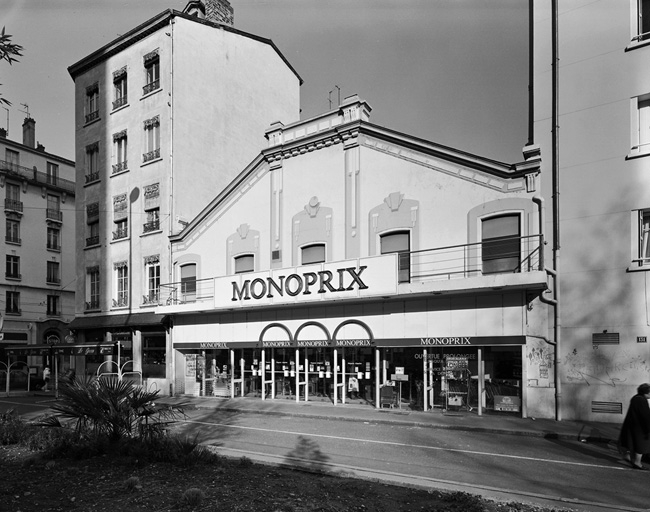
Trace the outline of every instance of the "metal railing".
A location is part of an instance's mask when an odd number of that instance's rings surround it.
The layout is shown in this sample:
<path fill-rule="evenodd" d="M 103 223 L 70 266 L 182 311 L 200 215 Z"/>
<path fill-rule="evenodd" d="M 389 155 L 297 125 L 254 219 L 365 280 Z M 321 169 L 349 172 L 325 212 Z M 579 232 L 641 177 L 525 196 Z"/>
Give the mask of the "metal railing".
<path fill-rule="evenodd" d="M 127 103 L 127 97 L 126 95 L 113 101 L 112 104 L 114 110 L 119 108 L 123 106 Z"/>
<path fill-rule="evenodd" d="M 35 168 L 27 168 L 8 161 L 0 160 L 0 171 L 7 172 L 8 176 L 13 176 L 17 178 L 26 180 L 29 182 L 34 182 L 38 184 L 56 188 L 71 194 L 75 193 L 75 185 L 74 181 L 68 180 L 39 171 Z"/>
<path fill-rule="evenodd" d="M 6 198 L 4 203 L 6 211 L 23 212 L 23 205 L 22 201 L 11 199 Z"/>
<path fill-rule="evenodd" d="M 143 224 L 143 232 L 146 233 L 159 230 L 160 228 L 160 222 L 161 221 L 158 220 L 149 222 Z"/>
<path fill-rule="evenodd" d="M 450 246 L 399 253 L 398 258 L 397 278 L 400 283 L 474 278 L 485 275 L 504 274 L 515 274 L 539 271 L 544 270 L 543 251 L 543 238 L 541 234 L 521 237 L 503 237 L 483 242 Z M 195 281 L 160 284 L 159 305 L 169 305 L 209 301 L 215 298 L 215 290 L 214 277 Z"/>
<path fill-rule="evenodd" d="M 99 179 L 99 171 L 94 171 L 96 172 L 90 172 L 86 174 L 85 175 L 85 182 L 86 184 L 100 180 Z"/>
<path fill-rule="evenodd" d="M 123 239 L 128 237 L 128 227 L 127 227 L 116 230 L 112 233 L 113 237 L 113 240 Z"/>
<path fill-rule="evenodd" d="M 150 93 L 160 88 L 160 83 L 159 79 L 151 82 L 143 86 L 143 95 L 149 94 Z"/>
<path fill-rule="evenodd" d="M 99 243 L 99 235 L 95 235 L 97 236 L 91 236 L 86 238 L 86 247 L 96 245 L 100 244 Z"/>
<path fill-rule="evenodd" d="M 125 159 L 125 161 L 117 163 L 112 165 L 112 173 L 115 174 L 121 172 L 122 172 L 128 169 L 127 161 Z"/>
<path fill-rule="evenodd" d="M 57 209 L 46 208 L 46 219 L 48 219 L 58 221 L 62 221 L 62 211 Z"/>
<path fill-rule="evenodd" d="M 97 110 L 85 115 L 85 123 L 89 123 L 99 118 L 99 110 Z"/>
<path fill-rule="evenodd" d="M 160 150 L 159 148 L 152 151 L 143 154 L 143 163 L 145 163 L 155 159 L 160 158 Z"/>
<path fill-rule="evenodd" d="M 85 310 L 96 310 L 100 309 L 100 304 L 99 299 L 93 299 L 93 300 L 85 302 Z"/>

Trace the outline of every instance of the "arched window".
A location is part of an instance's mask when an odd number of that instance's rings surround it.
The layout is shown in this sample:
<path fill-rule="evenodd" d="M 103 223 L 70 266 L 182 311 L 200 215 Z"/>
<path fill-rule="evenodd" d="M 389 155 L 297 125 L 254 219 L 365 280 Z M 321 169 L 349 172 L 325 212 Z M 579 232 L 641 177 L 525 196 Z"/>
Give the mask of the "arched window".
<path fill-rule="evenodd" d="M 237 274 L 241 273 L 254 272 L 254 255 L 250 254 L 245 255 L 241 255 L 234 258 L 235 266 L 235 273 Z"/>
<path fill-rule="evenodd" d="M 520 216 L 516 214 L 507 214 L 482 220 L 482 268 L 483 274 L 521 272 L 521 243 Z"/>
<path fill-rule="evenodd" d="M 322 263 L 326 261 L 326 257 L 325 244 L 311 244 L 313 245 L 308 245 L 301 248 L 301 261 L 302 265 L 313 264 L 318 263 Z"/>
<path fill-rule="evenodd" d="M 410 231 L 399 231 L 385 234 L 380 236 L 380 250 L 381 254 L 385 254 L 398 253 L 398 282 L 410 282 Z"/>

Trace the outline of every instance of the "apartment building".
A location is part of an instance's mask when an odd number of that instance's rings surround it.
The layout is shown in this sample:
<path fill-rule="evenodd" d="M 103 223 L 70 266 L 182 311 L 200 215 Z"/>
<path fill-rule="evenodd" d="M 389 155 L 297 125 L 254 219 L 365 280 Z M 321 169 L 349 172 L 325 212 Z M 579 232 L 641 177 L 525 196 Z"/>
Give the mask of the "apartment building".
<path fill-rule="evenodd" d="M 159 300 L 160 282 L 171 282 L 175 271 L 170 255 L 169 238 L 182 230 L 258 153 L 264 140 L 264 129 L 274 121 L 292 122 L 298 119 L 300 78 L 272 42 L 233 28 L 233 10 L 226 0 L 190 1 L 183 11 L 166 10 L 69 67 L 75 86 L 76 173 L 79 204 L 77 212 L 76 317 L 71 325 L 77 343 L 92 345 L 112 355 L 107 363 L 103 354 L 88 355 L 78 362 L 86 373 L 94 373 L 103 365 L 102 371 L 130 373 L 148 385 L 168 393 L 171 362 L 169 327 L 155 310 Z"/>
<path fill-rule="evenodd" d="M 650 227 L 650 3 L 644 0 L 618 0 L 546 2 L 535 0 L 531 2 L 532 28 L 532 142 L 541 150 L 541 191 L 546 201 L 548 244 L 546 259 L 548 268 L 558 277 L 549 279 L 552 293 L 545 295 L 550 301 L 549 338 L 558 344 L 558 413 L 560 418 L 620 422 L 637 385 L 650 381 L 650 286 L 650 256 L 648 241 Z"/>
<path fill-rule="evenodd" d="M 5 229 L 2 247 L 5 271 L 0 277 L 0 300 L 4 303 L 1 308 L 0 346 L 4 346 L 6 352 L 20 357 L 37 371 L 48 364 L 54 370 L 53 347 L 61 347 L 69 333 L 67 326 L 74 317 L 74 297 L 76 284 L 75 263 L 75 162 L 48 152 L 36 139 L 36 120 L 26 117 L 22 126 L 22 141 L 18 142 L 8 137 L 6 129 L 0 130 L 0 186 L 4 191 L 4 205 Z M 61 369 L 70 366 L 70 358 L 61 353 L 57 360 Z M 9 346 L 22 348 L 8 350 Z"/>

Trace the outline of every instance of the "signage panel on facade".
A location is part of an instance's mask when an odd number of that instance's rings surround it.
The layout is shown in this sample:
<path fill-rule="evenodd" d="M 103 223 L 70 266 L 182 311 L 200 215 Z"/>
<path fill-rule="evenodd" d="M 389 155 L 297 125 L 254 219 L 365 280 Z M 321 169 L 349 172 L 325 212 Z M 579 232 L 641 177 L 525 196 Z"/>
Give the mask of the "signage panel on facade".
<path fill-rule="evenodd" d="M 397 255 L 392 254 L 381 256 L 281 269 L 230 276 L 215 279 L 215 308 L 252 307 L 256 306 L 304 303 L 327 300 L 353 299 L 365 297 L 391 295 L 397 293 Z"/>

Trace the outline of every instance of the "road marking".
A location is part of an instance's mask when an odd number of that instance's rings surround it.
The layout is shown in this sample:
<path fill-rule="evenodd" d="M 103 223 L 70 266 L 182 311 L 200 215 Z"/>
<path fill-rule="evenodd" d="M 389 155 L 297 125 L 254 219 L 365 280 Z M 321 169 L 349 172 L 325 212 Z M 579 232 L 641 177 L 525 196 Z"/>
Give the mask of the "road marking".
<path fill-rule="evenodd" d="M 436 447 L 403 443 L 336 436 L 321 434 L 299 432 L 271 429 L 233 425 L 218 423 L 189 420 L 180 420 L 184 423 L 189 423 L 246 430 L 315 437 L 356 442 L 360 442 L 429 450 L 434 451 L 440 451 L 496 457 L 556 464 L 605 469 L 626 470 L 627 468 L 605 465 L 556 460 L 498 453 L 485 452 L 452 448 Z"/>

